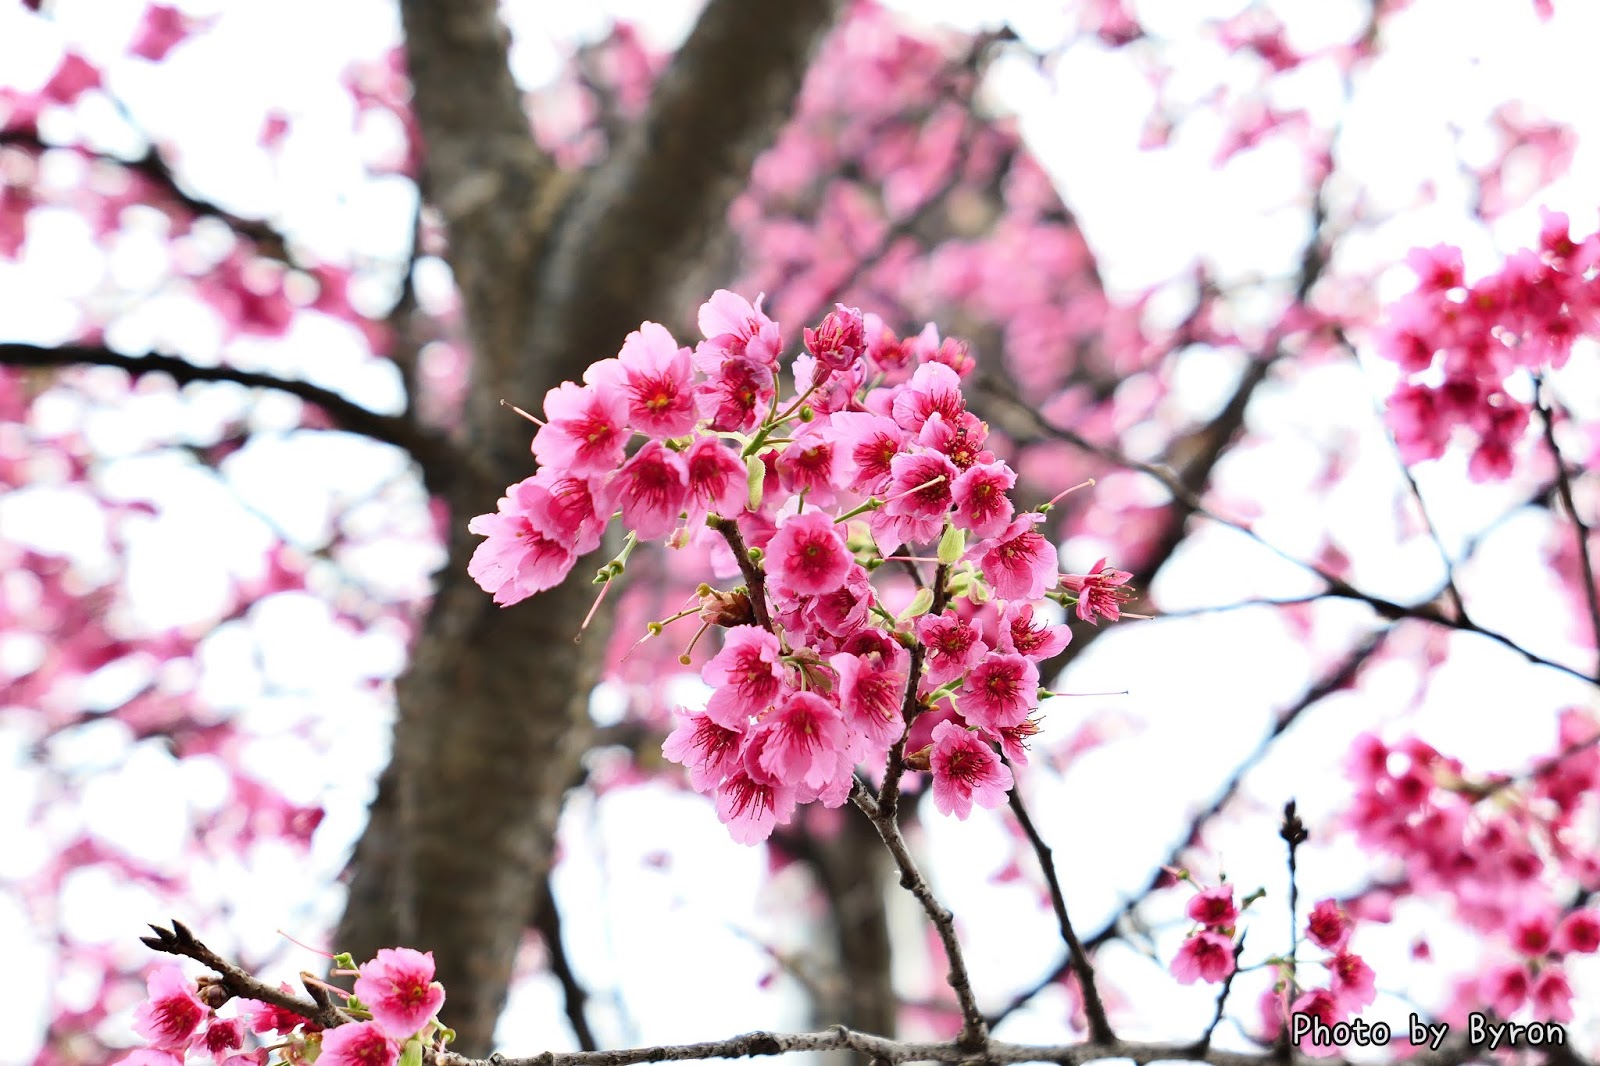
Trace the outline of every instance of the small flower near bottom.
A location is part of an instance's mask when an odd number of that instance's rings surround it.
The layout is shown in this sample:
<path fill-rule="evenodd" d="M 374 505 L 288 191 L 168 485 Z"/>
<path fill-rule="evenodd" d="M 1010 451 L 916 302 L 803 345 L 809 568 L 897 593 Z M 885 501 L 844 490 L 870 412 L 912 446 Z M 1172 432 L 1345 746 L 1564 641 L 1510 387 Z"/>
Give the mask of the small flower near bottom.
<path fill-rule="evenodd" d="M 181 1052 L 186 1050 L 194 1040 L 202 1023 L 211 1012 L 196 995 L 194 983 L 185 977 L 177 966 L 167 965 L 156 969 L 147 980 L 148 999 L 135 1009 L 134 1030 L 156 1049 Z"/>
<path fill-rule="evenodd" d="M 1012 775 L 987 742 L 978 735 L 949 720 L 935 727 L 930 761 L 935 805 L 942 814 L 953 814 L 964 821 L 969 815 L 974 801 L 983 807 L 992 809 L 1005 803 L 1007 794 L 1014 784 Z"/>
<path fill-rule="evenodd" d="M 387 948 L 378 950 L 375 958 L 361 965 L 354 992 L 372 1013 L 375 1022 L 388 1036 L 402 1040 L 413 1036 L 435 1017 L 445 998 L 444 986 L 434 980 L 435 966 L 432 954 L 408 948 Z"/>
<path fill-rule="evenodd" d="M 1187 938 L 1172 961 L 1170 969 L 1173 975 L 1181 984 L 1191 984 L 1198 980 L 1215 983 L 1225 980 L 1235 969 L 1234 943 L 1231 939 L 1213 931 L 1201 931 Z"/>
<path fill-rule="evenodd" d="M 395 1066 L 402 1051 L 398 1043 L 386 1035 L 376 1022 L 346 1023 L 323 1034 L 320 1054 L 317 1059 L 318 1066 Z"/>

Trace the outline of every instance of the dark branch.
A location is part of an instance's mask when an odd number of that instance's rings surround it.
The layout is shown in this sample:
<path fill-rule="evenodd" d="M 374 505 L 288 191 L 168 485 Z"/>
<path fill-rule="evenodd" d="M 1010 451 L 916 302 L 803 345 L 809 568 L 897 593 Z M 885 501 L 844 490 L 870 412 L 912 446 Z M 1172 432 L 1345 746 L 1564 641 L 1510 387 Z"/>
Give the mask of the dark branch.
<path fill-rule="evenodd" d="M 1542 378 L 1535 378 L 1536 396 L 1535 405 L 1542 425 L 1544 442 L 1555 465 L 1559 497 L 1572 522 L 1591 628 L 1597 651 L 1600 651 L 1600 587 L 1596 583 L 1596 575 L 1589 544 L 1589 529 L 1575 503 L 1570 476 L 1555 438 L 1555 416 L 1544 396 L 1547 387 Z M 1593 679 L 1600 685 L 1600 666 Z"/>
<path fill-rule="evenodd" d="M 180 385 L 196 382 L 229 382 L 251 388 L 273 389 L 297 397 L 324 410 L 339 429 L 404 449 L 420 465 L 425 482 L 434 491 L 461 474 L 461 460 L 450 440 L 403 417 L 376 413 L 351 401 L 333 391 L 307 382 L 224 366 L 201 366 L 174 356 L 161 354 L 127 355 L 99 345 L 71 344 L 50 347 L 18 343 L 0 343 L 0 365 L 34 368 L 64 368 L 78 366 L 104 366 L 120 369 L 135 377 L 150 373 L 164 374 Z"/>
<path fill-rule="evenodd" d="M 1068 948 L 1068 960 L 1080 986 L 1091 1039 L 1096 1044 L 1107 1044 L 1115 1041 L 1115 1034 L 1110 1025 L 1098 989 L 1092 963 L 1072 924 L 1065 904 L 1064 895 L 1053 859 L 1053 851 L 1042 839 L 1020 795 L 1020 784 L 1016 784 L 1008 795 L 1010 806 L 1036 854 L 1047 881 L 1050 896 L 1060 932 Z"/>

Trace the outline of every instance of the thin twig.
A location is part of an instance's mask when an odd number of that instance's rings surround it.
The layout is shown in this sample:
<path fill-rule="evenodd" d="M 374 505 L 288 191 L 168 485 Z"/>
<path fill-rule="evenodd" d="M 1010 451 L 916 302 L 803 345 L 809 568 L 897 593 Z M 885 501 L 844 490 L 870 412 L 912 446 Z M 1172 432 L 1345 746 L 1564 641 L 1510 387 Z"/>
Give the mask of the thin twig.
<path fill-rule="evenodd" d="M 902 705 L 903 731 L 892 746 L 886 760 L 885 777 L 876 799 L 886 818 L 892 822 L 897 822 L 900 779 L 905 769 L 904 760 L 905 750 L 912 726 L 920 710 L 919 688 L 925 661 L 926 647 L 919 641 L 911 647 L 905 693 Z M 929 611 L 929 617 L 936 617 L 943 612 L 948 601 L 948 565 L 940 563 L 936 568 L 933 583 L 933 598 Z"/>
<path fill-rule="evenodd" d="M 1224 1016 L 1226 1005 L 1235 978 L 1239 972 L 1239 964 L 1243 951 L 1246 933 L 1241 933 L 1234 949 L 1234 966 L 1222 983 L 1216 998 L 1213 1016 L 1204 1033 L 1195 1046 L 1194 1052 L 1197 1057 L 1203 1058 L 1210 1047 L 1212 1039 Z"/>
<path fill-rule="evenodd" d="M 283 1009 L 325 1028 L 332 1028 L 352 1019 L 330 1003 L 304 1000 L 266 983 L 224 959 L 198 940 L 182 922 L 173 920 L 169 930 L 151 924 L 154 936 L 140 937 L 142 943 L 154 950 L 195 960 L 219 975 L 221 984 L 230 997 L 254 999 Z"/>
<path fill-rule="evenodd" d="M 1296 997 L 1296 960 L 1299 938 L 1298 905 L 1297 852 L 1308 836 L 1308 831 L 1297 813 L 1295 800 L 1291 799 L 1285 804 L 1279 835 L 1287 845 L 1288 911 L 1290 931 L 1290 947 L 1287 958 L 1288 1001 L 1293 1002 Z"/>
<path fill-rule="evenodd" d="M 1551 406 L 1544 401 L 1546 383 L 1541 376 L 1535 376 L 1535 406 L 1543 426 L 1543 438 L 1556 468 L 1557 487 L 1561 501 L 1573 524 L 1585 595 L 1596 649 L 1600 652 L 1600 587 L 1596 583 L 1595 571 L 1589 547 L 1589 529 L 1579 512 L 1573 496 L 1571 480 L 1555 437 L 1554 416 Z M 1600 665 L 1597 665 L 1594 681 L 1600 685 Z"/>
<path fill-rule="evenodd" d="M 566 1016 L 581 1049 L 587 1051 L 598 1051 L 599 1045 L 588 1022 L 586 1011 L 588 993 L 572 969 L 565 952 L 562 930 L 562 920 L 549 878 L 546 875 L 534 916 L 533 927 L 539 932 L 548 953 L 550 969 L 561 985 Z"/>
<path fill-rule="evenodd" d="M 963 955 L 955 930 L 953 914 L 938 901 L 910 853 L 909 848 L 891 811 L 880 804 L 860 779 L 856 777 L 850 798 L 870 819 L 900 870 L 900 885 L 913 894 L 936 929 L 944 948 L 949 966 L 946 978 L 948 985 L 955 994 L 964 1020 L 962 1029 L 956 1043 L 970 1052 L 976 1052 L 984 1048 L 988 1040 L 988 1028 L 983 1015 L 977 1007 Z"/>
<path fill-rule="evenodd" d="M 1080 987 L 1091 1040 L 1097 1044 L 1109 1044 L 1117 1039 L 1108 1019 L 1097 985 L 1093 966 L 1071 922 L 1051 849 L 1044 841 L 1030 815 L 1020 794 L 1020 785 L 1015 784 L 1008 795 L 1010 806 L 1036 854 L 1047 882 L 1052 905 L 1061 935 L 1067 946 L 1071 965 Z"/>

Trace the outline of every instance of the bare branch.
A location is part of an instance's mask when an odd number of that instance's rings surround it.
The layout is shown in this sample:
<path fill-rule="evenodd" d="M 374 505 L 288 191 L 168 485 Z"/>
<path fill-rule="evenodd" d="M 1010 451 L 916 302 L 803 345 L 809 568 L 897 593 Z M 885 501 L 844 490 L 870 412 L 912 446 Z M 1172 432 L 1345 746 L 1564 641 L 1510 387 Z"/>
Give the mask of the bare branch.
<path fill-rule="evenodd" d="M 566 955 L 562 932 L 562 920 L 549 877 L 545 876 L 542 881 L 533 914 L 533 926 L 539 933 L 548 953 L 550 969 L 561 985 L 565 1011 L 570 1025 L 581 1049 L 585 1051 L 596 1051 L 599 1045 L 589 1025 L 585 1008 L 589 995 L 573 971 Z"/>
<path fill-rule="evenodd" d="M 104 366 L 120 369 L 135 377 L 150 373 L 162 373 L 181 385 L 193 382 L 229 382 L 252 388 L 265 388 L 293 395 L 324 410 L 340 429 L 402 448 L 420 465 L 425 482 L 434 492 L 459 475 L 464 461 L 448 438 L 404 417 L 379 414 L 357 404 L 331 390 L 303 381 L 225 366 L 201 366 L 167 354 L 126 355 L 96 344 L 69 344 L 51 347 L 9 342 L 0 344 L 0 365 L 34 368 L 63 368 L 79 366 Z"/>
<path fill-rule="evenodd" d="M 1091 1038 L 1096 1044 L 1106 1044 L 1115 1041 L 1115 1035 L 1109 1023 L 1098 989 L 1092 963 L 1070 920 L 1051 849 L 1043 840 L 1025 806 L 1018 783 L 1008 794 L 1010 806 L 1036 854 L 1047 881 L 1051 900 L 1061 934 L 1068 948 L 1068 961 L 1080 985 Z"/>
<path fill-rule="evenodd" d="M 325 1028 L 331 1028 L 350 1020 L 349 1016 L 331 1004 L 302 1000 L 260 980 L 218 955 L 195 937 L 183 923 L 173 920 L 169 930 L 152 924 L 153 936 L 139 938 L 143 943 L 154 950 L 198 961 L 219 975 L 221 985 L 230 997 L 250 998 L 282 1008 Z"/>
<path fill-rule="evenodd" d="M 900 884 L 913 894 L 936 929 L 946 954 L 949 967 L 946 977 L 948 985 L 956 995 L 964 1021 L 962 1030 L 955 1043 L 970 1053 L 984 1048 L 988 1041 L 988 1025 L 977 1007 L 960 944 L 955 932 L 953 914 L 938 901 L 914 860 L 891 808 L 881 805 L 858 777 L 852 789 L 851 799 L 869 818 L 893 857 L 901 873 Z M 915 673 L 910 683 L 914 692 L 916 681 Z"/>
<path fill-rule="evenodd" d="M 1600 650 L 1600 587 L 1596 583 L 1596 574 L 1589 546 L 1589 529 L 1578 510 L 1573 496 L 1571 479 L 1555 438 L 1554 413 L 1545 398 L 1548 384 L 1541 378 L 1535 378 L 1536 393 L 1535 406 L 1543 428 L 1543 439 L 1556 468 L 1557 487 L 1561 501 L 1572 522 L 1591 627 L 1597 650 Z M 1600 685 L 1600 665 L 1593 680 Z"/>

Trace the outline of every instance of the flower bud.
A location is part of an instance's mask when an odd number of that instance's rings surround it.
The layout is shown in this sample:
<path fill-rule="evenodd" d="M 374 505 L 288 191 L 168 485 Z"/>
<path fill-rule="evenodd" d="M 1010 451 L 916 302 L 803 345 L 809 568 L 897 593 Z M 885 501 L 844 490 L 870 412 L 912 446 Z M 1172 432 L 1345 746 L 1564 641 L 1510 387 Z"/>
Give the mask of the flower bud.
<path fill-rule="evenodd" d="M 760 509 L 763 500 L 766 469 L 765 461 L 758 455 L 753 455 L 747 461 L 747 500 L 748 508 L 753 511 Z"/>
<path fill-rule="evenodd" d="M 937 547 L 937 557 L 940 563 L 949 566 L 957 562 L 965 552 L 965 532 L 952 524 L 947 522 Z"/>
<path fill-rule="evenodd" d="M 930 744 L 915 752 L 906 754 L 903 760 L 906 767 L 912 770 L 926 772 L 931 769 L 931 757 L 932 745 Z"/>

